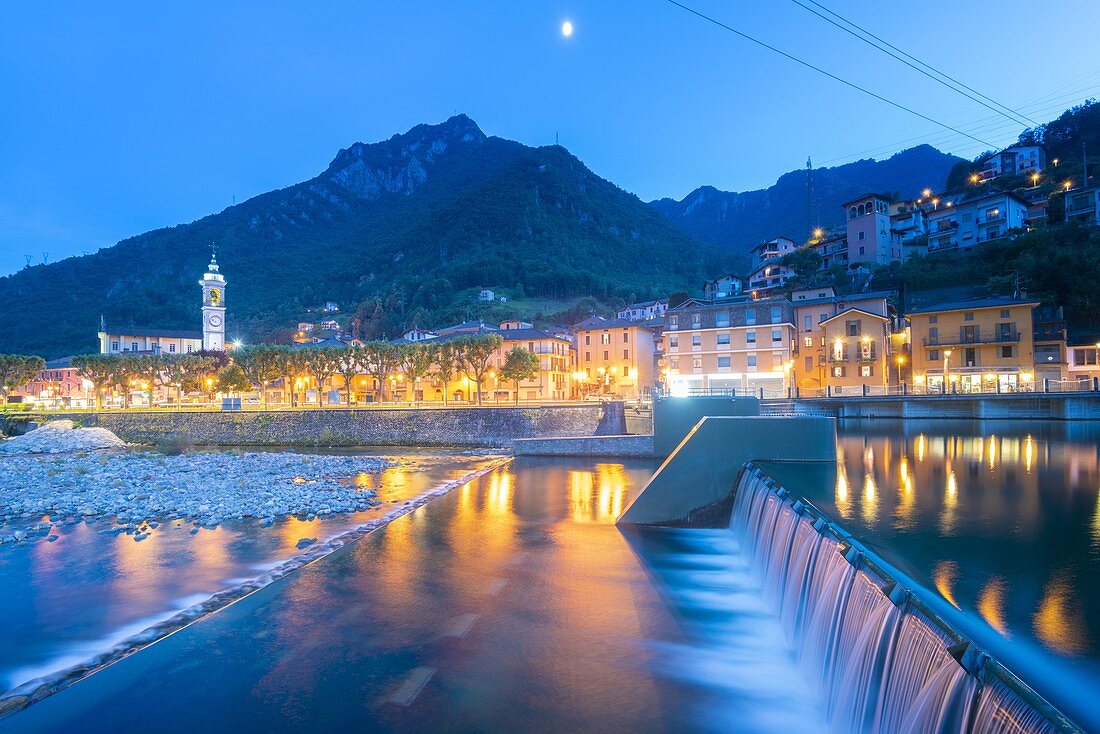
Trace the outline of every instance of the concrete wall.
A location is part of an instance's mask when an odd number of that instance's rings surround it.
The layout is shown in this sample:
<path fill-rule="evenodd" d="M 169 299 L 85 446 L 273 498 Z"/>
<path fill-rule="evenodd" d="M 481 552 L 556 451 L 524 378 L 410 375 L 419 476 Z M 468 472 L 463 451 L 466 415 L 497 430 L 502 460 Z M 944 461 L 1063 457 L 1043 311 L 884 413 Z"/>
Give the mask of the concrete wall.
<path fill-rule="evenodd" d="M 292 446 L 297 445 L 340 446 L 385 445 L 422 446 L 456 446 L 509 448 L 515 438 L 586 436 L 596 435 L 604 409 L 599 403 L 571 406 L 464 408 L 264 411 L 228 412 L 151 412 L 127 411 L 95 413 L 51 414 L 49 419 L 68 418 L 86 425 L 96 425 L 109 429 L 128 442 L 149 444 L 176 442 L 198 445 Z"/>
<path fill-rule="evenodd" d="M 886 418 L 939 419 L 955 418 L 959 419 L 1084 420 L 1100 420 L 1100 393 L 1060 394 L 1024 394 L 973 396 L 925 396 L 866 398 L 800 399 L 796 406 L 844 419 Z"/>

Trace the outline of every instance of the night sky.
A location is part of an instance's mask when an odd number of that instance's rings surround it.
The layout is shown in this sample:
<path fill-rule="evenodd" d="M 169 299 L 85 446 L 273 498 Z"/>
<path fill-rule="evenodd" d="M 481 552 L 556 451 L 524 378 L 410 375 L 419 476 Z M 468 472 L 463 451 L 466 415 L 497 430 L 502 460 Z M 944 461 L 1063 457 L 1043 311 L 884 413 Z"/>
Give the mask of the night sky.
<path fill-rule="evenodd" d="M 974 156 L 987 146 L 948 132 L 742 40 L 662 0 L 485 0 L 477 2 L 257 2 L 121 3 L 3 3 L 0 18 L 0 274 L 22 268 L 25 254 L 52 260 L 94 250 L 150 229 L 190 221 L 257 194 L 308 179 L 323 170 L 338 150 L 356 141 L 378 141 L 421 122 L 440 122 L 458 111 L 470 115 L 486 132 L 537 146 L 559 140 L 597 173 L 645 199 L 682 196 L 701 184 L 740 191 L 766 186 L 813 155 L 815 165 L 834 165 L 863 157 L 882 157 L 925 140 L 955 154 Z M 1021 0 L 973 0 L 945 5 L 823 0 L 822 4 L 999 101 L 1042 122 L 1100 91 L 1100 64 L 1094 52 L 1100 2 L 1072 0 L 1051 7 Z M 787 0 L 683 0 L 686 4 L 872 90 L 999 146 L 1012 142 L 1022 129 L 863 44 Z M 576 28 L 568 39 L 559 30 L 566 19 Z"/>

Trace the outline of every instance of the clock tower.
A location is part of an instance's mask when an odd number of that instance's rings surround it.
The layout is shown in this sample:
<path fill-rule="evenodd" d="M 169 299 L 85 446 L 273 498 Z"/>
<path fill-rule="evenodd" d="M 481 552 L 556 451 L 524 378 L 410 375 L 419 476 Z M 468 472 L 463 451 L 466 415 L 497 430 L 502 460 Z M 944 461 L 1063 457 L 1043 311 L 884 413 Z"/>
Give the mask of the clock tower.
<path fill-rule="evenodd" d="M 202 290 L 202 314 L 203 318 L 202 329 L 203 351 L 225 351 L 225 278 L 219 271 L 219 267 L 216 261 L 216 251 L 212 245 L 212 256 L 206 273 L 200 283 Z"/>

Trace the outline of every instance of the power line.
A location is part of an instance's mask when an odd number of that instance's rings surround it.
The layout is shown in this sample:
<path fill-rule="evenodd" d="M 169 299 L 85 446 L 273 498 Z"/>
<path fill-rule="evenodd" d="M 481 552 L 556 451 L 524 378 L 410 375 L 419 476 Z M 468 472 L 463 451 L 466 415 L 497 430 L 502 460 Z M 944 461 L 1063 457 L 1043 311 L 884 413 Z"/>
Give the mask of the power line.
<path fill-rule="evenodd" d="M 990 102 L 1035 125 L 1042 124 L 1037 121 L 1027 117 L 979 92 L 958 80 L 926 63 L 870 32 L 853 22 L 831 10 L 815 0 L 807 0 L 809 2 L 872 38 L 929 70 Z M 796 0 L 792 0 L 801 6 L 806 7 Z M 806 8 L 812 12 L 816 12 Z"/>
<path fill-rule="evenodd" d="M 823 69 L 756 38 L 740 31 L 714 18 L 674 0 L 667 0 L 667 2 L 740 37 L 854 89 L 897 108 L 991 148 L 998 147 L 993 144 L 978 138 L 874 92 Z"/>
<path fill-rule="evenodd" d="M 800 0 L 790 0 L 795 4 L 837 28 L 845 32 L 934 81 L 1008 119 L 1017 124 L 1028 126 L 1029 118 L 1026 118 L 1007 107 L 996 102 L 996 107 L 956 86 L 947 83 L 946 78 L 960 86 L 965 86 L 943 73 L 929 66 L 899 49 L 897 54 L 890 50 L 897 48 L 880 39 L 861 27 L 815 2 L 814 4 L 865 34 L 872 36 L 886 46 L 886 48 L 877 44 L 868 38 L 847 27 L 806 5 Z M 934 74 L 898 55 L 912 58 L 921 65 L 935 72 Z M 989 98 L 975 91 L 974 93 L 985 99 Z M 1008 114 L 1003 110 L 1007 110 L 1013 114 Z"/>

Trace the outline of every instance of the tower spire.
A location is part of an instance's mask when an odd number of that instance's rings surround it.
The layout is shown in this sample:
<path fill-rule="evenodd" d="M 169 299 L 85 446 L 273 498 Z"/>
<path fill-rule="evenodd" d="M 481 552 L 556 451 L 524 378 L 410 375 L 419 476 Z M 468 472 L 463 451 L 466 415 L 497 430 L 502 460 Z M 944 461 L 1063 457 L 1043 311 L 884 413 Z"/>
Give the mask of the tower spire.
<path fill-rule="evenodd" d="M 216 251 L 217 247 L 216 242 L 211 241 L 211 259 L 209 265 L 209 272 L 219 272 L 219 268 L 216 259 Z"/>

